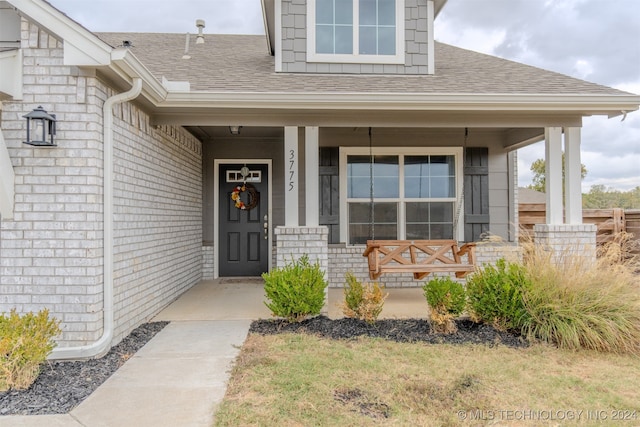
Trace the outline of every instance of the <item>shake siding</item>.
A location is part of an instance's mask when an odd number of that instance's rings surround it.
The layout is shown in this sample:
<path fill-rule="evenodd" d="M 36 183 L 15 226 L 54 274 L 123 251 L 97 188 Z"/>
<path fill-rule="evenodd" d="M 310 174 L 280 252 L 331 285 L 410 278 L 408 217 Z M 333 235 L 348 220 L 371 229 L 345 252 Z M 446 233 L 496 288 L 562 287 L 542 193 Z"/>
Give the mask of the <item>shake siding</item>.
<path fill-rule="evenodd" d="M 100 338 L 103 326 L 103 179 L 102 106 L 107 97 L 116 93 L 95 77 L 63 64 L 62 43 L 23 19 L 22 28 L 22 46 L 24 58 L 24 98 L 20 101 L 4 101 L 0 120 L 16 176 L 14 220 L 2 220 L 0 230 L 0 312 L 7 312 L 13 308 L 22 313 L 48 308 L 52 316 L 62 321 L 63 334 L 58 341 L 61 347 L 87 344 Z M 146 114 L 130 103 L 116 107 L 114 124 L 115 156 L 115 343 L 137 325 L 147 320 L 201 278 L 201 144 L 182 129 L 173 127 L 151 128 Z M 38 148 L 25 145 L 25 120 L 21 117 L 39 105 L 57 116 L 57 147 Z"/>
<path fill-rule="evenodd" d="M 282 31 L 281 35 L 282 57 L 282 71 L 298 73 L 359 74 L 398 74 L 423 75 L 428 74 L 428 39 L 427 16 L 427 0 L 405 0 L 405 29 L 404 34 L 405 64 L 347 64 L 335 63 L 307 62 L 307 8 L 306 1 L 298 0 L 282 0 Z"/>

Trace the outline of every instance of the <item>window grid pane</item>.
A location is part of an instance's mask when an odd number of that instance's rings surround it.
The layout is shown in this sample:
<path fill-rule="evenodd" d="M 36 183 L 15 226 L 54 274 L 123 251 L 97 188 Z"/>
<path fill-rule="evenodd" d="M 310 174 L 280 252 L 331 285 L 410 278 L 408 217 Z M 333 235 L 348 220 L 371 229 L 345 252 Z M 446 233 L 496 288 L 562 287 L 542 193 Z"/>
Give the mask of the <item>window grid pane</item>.
<path fill-rule="evenodd" d="M 365 55 L 396 55 L 396 31 L 395 0 L 359 0 L 359 53 Z"/>
<path fill-rule="evenodd" d="M 452 155 L 430 156 L 405 156 L 405 197 L 410 198 L 451 198 L 455 197 L 455 157 Z"/>
<path fill-rule="evenodd" d="M 316 0 L 316 52 L 322 54 L 353 54 L 353 0 Z"/>
<path fill-rule="evenodd" d="M 363 244 L 373 237 L 369 234 L 371 229 L 371 203 L 353 202 L 348 204 L 349 228 L 349 242 L 352 244 Z M 385 239 L 390 240 L 397 239 L 398 221 L 397 203 L 374 203 L 374 234 L 376 239 Z"/>

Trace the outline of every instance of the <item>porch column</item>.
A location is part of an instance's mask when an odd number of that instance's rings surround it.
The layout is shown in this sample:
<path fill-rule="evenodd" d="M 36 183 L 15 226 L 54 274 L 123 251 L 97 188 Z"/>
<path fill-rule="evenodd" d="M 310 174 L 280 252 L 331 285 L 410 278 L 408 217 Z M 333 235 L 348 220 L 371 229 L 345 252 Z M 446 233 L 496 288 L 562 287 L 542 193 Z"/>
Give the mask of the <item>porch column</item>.
<path fill-rule="evenodd" d="M 582 224 L 581 192 L 580 134 L 580 128 L 565 128 L 565 180 L 566 224 L 563 218 L 562 181 L 562 129 L 558 127 L 545 128 L 547 220 L 545 224 L 535 224 L 534 229 L 534 239 L 536 243 L 542 245 L 552 251 L 554 261 L 559 264 L 574 263 L 582 258 L 583 266 L 594 262 L 596 258 L 596 226 L 592 224 Z"/>
<path fill-rule="evenodd" d="M 318 194 L 319 184 L 319 130 L 317 126 L 310 126 L 305 128 L 305 207 L 305 225 L 308 227 L 317 227 L 319 224 L 319 198 Z"/>
<path fill-rule="evenodd" d="M 546 224 L 563 224 L 562 180 L 562 128 L 558 127 L 547 127 L 545 130 L 545 163 L 546 167 L 545 171 L 546 189 Z"/>
<path fill-rule="evenodd" d="M 580 149 L 581 137 L 580 128 L 575 127 L 565 128 L 565 220 L 566 224 L 578 225 L 582 223 L 582 204 L 581 181 L 581 162 Z"/>
<path fill-rule="evenodd" d="M 298 171 L 299 167 L 298 158 L 298 128 L 294 126 L 285 126 L 284 131 L 284 137 L 285 175 L 284 179 L 285 187 L 285 226 L 290 227 L 295 227 L 299 226 L 299 182 Z"/>

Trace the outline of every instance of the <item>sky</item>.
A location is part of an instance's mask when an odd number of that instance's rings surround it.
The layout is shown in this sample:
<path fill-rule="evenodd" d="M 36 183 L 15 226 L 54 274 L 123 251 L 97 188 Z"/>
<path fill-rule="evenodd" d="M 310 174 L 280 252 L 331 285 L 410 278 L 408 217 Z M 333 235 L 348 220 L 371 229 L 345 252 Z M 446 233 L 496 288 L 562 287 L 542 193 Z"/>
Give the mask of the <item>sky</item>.
<path fill-rule="evenodd" d="M 449 0 L 436 20 L 436 40 L 456 46 L 505 58 L 640 95 L 640 0 L 487 0 Z M 98 32 L 196 32 L 195 19 L 204 19 L 206 23 L 205 33 L 265 34 L 260 0 L 48 0 L 51 4 L 90 30 Z M 640 186 L 640 111 L 628 115 L 623 122 L 621 116 L 610 119 L 600 116 L 584 118 L 582 132 L 582 163 L 586 166 L 587 174 L 581 186 L 586 193 L 593 184 L 625 191 Z M 533 161 L 544 156 L 544 141 L 518 150 L 519 185 L 526 186 L 531 182 L 530 166 Z"/>

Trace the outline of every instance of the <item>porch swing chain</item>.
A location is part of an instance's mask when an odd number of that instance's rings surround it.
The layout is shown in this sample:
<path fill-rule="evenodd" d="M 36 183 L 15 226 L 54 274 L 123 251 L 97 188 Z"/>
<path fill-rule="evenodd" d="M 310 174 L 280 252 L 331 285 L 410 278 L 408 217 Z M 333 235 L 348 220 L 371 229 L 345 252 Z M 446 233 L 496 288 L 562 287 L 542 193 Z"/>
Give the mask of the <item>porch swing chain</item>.
<path fill-rule="evenodd" d="M 370 180 L 370 212 L 369 235 L 371 240 L 375 240 L 375 226 L 374 197 L 374 185 L 373 168 L 374 158 L 372 144 L 372 129 L 370 126 L 368 130 L 369 142 L 369 150 L 370 162 L 369 166 Z"/>
<path fill-rule="evenodd" d="M 466 156 L 468 137 L 469 132 L 467 127 L 465 127 L 464 139 L 463 144 L 463 153 L 462 160 L 463 172 L 462 183 L 458 197 L 457 202 L 456 211 L 453 224 L 453 238 L 457 240 L 459 219 L 461 212 L 462 207 L 464 200 L 464 171 L 466 163 Z"/>

